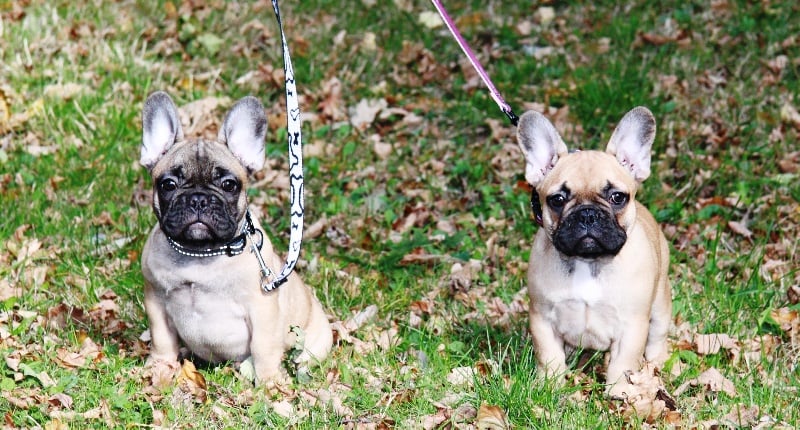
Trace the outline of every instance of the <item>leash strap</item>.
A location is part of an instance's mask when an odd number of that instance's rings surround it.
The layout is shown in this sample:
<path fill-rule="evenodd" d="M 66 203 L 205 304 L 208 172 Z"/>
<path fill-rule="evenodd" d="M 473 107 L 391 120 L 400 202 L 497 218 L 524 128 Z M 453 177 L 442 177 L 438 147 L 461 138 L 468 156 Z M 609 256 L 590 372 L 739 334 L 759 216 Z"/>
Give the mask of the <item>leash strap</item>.
<path fill-rule="evenodd" d="M 472 50 L 466 42 L 439 0 L 431 0 L 448 29 L 453 36 L 475 70 L 488 88 L 491 97 L 502 111 L 509 119 L 515 127 L 518 123 L 518 117 L 512 110 L 509 104 L 503 98 L 480 63 Z"/>
<path fill-rule="evenodd" d="M 447 27 L 474 68 L 484 83 L 488 88 L 492 98 L 501 110 L 509 119 L 514 126 L 518 125 L 519 118 L 513 111 L 508 103 L 507 104 L 492 82 L 488 74 L 478 61 L 477 58 L 462 36 L 459 31 L 439 0 L 431 0 L 431 1 Z M 534 187 L 531 192 L 531 207 L 536 221 L 539 226 L 543 226 L 543 212 L 541 203 L 538 195 Z"/>
<path fill-rule="evenodd" d="M 272 291 L 287 281 L 299 258 L 301 249 L 304 217 L 304 198 L 302 144 L 300 114 L 299 104 L 291 58 L 283 28 L 280 12 L 277 0 L 271 0 L 280 32 L 283 53 L 285 77 L 287 120 L 288 149 L 290 184 L 290 211 L 290 240 L 286 263 L 272 282 L 262 282 L 262 289 L 266 292 Z"/>

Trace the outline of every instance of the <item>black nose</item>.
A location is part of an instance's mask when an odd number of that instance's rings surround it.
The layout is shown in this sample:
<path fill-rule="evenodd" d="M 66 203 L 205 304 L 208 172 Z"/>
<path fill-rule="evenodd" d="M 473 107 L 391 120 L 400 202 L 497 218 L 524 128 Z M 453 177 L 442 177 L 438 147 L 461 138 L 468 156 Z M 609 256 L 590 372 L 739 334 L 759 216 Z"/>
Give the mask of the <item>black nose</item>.
<path fill-rule="evenodd" d="M 195 193 L 190 196 L 188 204 L 190 208 L 198 212 L 204 210 L 208 205 L 209 201 L 208 197 L 204 194 L 200 193 Z"/>
<path fill-rule="evenodd" d="M 599 219 L 599 215 L 598 210 L 592 207 L 587 207 L 589 208 L 584 208 L 579 211 L 577 215 L 578 217 L 578 221 L 583 225 L 587 227 L 593 226 Z"/>

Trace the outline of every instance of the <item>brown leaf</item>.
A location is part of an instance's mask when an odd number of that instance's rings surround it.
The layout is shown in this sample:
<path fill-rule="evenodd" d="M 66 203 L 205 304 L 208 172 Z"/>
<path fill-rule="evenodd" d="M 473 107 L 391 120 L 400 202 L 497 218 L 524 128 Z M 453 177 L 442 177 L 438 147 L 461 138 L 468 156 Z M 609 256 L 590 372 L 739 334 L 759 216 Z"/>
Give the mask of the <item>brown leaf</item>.
<path fill-rule="evenodd" d="M 177 378 L 177 384 L 181 391 L 191 395 L 194 400 L 199 403 L 205 403 L 207 399 L 207 386 L 204 376 L 196 368 L 192 361 L 188 360 L 184 360 Z"/>
<path fill-rule="evenodd" d="M 323 216 L 312 224 L 308 226 L 304 229 L 303 236 L 303 240 L 312 239 L 319 237 L 327 227 L 328 221 L 327 217 L 323 215 Z"/>
<path fill-rule="evenodd" d="M 382 99 L 373 99 L 369 100 L 365 99 L 360 100 L 356 105 L 348 109 L 351 124 L 357 129 L 364 130 L 371 125 L 380 111 L 388 107 L 388 104 L 386 100 L 381 98 Z"/>
<path fill-rule="evenodd" d="M 795 151 L 785 155 L 781 160 L 778 160 L 778 164 L 779 170 L 783 173 L 797 173 L 800 169 L 800 151 Z"/>
<path fill-rule="evenodd" d="M 447 408 L 438 408 L 435 413 L 423 416 L 419 421 L 415 419 L 408 423 L 407 428 L 412 428 L 418 425 L 418 426 L 424 430 L 431 430 L 438 429 L 442 424 L 450 419 L 451 410 Z"/>
<path fill-rule="evenodd" d="M 82 414 L 85 419 L 102 419 L 106 425 L 107 428 L 111 428 L 115 427 L 115 422 L 112 415 L 110 407 L 107 400 L 101 398 L 100 403 L 97 407 L 92 409 L 88 410 Z"/>
<path fill-rule="evenodd" d="M 46 86 L 43 91 L 44 96 L 48 98 L 59 98 L 63 100 L 68 100 L 79 97 L 84 94 L 91 94 L 93 90 L 84 84 L 70 83 L 58 83 L 56 84 L 50 84 Z"/>
<path fill-rule="evenodd" d="M 789 287 L 787 291 L 787 298 L 790 304 L 796 304 L 800 303 L 800 285 L 794 285 Z"/>
<path fill-rule="evenodd" d="M 648 364 L 642 369 L 627 376 L 630 385 L 625 388 L 626 397 L 621 404 L 613 403 L 611 408 L 622 414 L 624 418 L 638 417 L 648 422 L 653 422 L 669 411 L 675 411 L 677 407 L 674 399 L 667 391 L 655 367 Z"/>
<path fill-rule="evenodd" d="M 782 106 L 780 110 L 780 114 L 781 120 L 785 123 L 791 124 L 796 128 L 800 128 L 800 114 L 795 107 L 787 103 Z"/>
<path fill-rule="evenodd" d="M 738 404 L 734 406 L 733 410 L 723 417 L 723 422 L 727 422 L 732 423 L 736 426 L 742 428 L 747 428 L 751 427 L 759 422 L 760 414 L 760 408 L 756 405 L 747 406 L 747 405 Z"/>
<path fill-rule="evenodd" d="M 697 353 L 701 355 L 717 354 L 721 349 L 731 350 L 729 349 L 737 348 L 737 341 L 726 334 L 696 334 L 693 341 L 694 348 Z"/>
<path fill-rule="evenodd" d="M 454 258 L 448 255 L 436 254 L 428 254 L 423 248 L 418 248 L 403 256 L 399 263 L 402 265 L 418 264 L 425 265 L 433 265 L 442 262 L 452 261 Z"/>
<path fill-rule="evenodd" d="M 197 135 L 212 139 L 215 139 L 220 123 L 220 119 L 217 111 L 220 107 L 230 105 L 231 101 L 226 97 L 206 97 L 183 105 L 178 108 L 179 117 L 185 134 L 189 136 Z"/>
<path fill-rule="evenodd" d="M 696 385 L 705 387 L 708 391 L 715 392 L 723 392 L 732 397 L 736 397 L 735 387 L 733 382 L 723 376 L 717 369 L 712 367 L 701 374 L 694 380 Z"/>
<path fill-rule="evenodd" d="M 746 223 L 737 221 L 729 221 L 728 226 L 733 232 L 742 236 L 747 239 L 751 239 L 754 233 L 747 227 Z"/>
<path fill-rule="evenodd" d="M 511 428 L 510 424 L 506 416 L 506 414 L 500 407 L 492 405 L 482 404 L 478 410 L 475 425 L 478 430 L 506 430 Z"/>
<path fill-rule="evenodd" d="M 173 361 L 157 360 L 148 361 L 145 367 L 144 378 L 149 381 L 150 386 L 160 390 L 172 385 L 174 379 L 180 368 L 177 362 Z"/>
<path fill-rule="evenodd" d="M 73 401 L 72 397 L 64 393 L 58 393 L 53 395 L 48 399 L 48 403 L 53 406 L 59 408 L 71 409 L 73 405 Z"/>
<path fill-rule="evenodd" d="M 478 412 L 475 408 L 471 403 L 461 403 L 452 413 L 452 421 L 456 423 L 469 423 L 474 421 L 477 417 Z"/>
<path fill-rule="evenodd" d="M 481 261 L 473 259 L 465 264 L 458 262 L 454 263 L 451 267 L 450 273 L 449 288 L 452 293 L 469 291 L 475 278 L 482 269 Z"/>
<path fill-rule="evenodd" d="M 386 160 L 392 154 L 393 150 L 393 145 L 390 143 L 382 142 L 380 134 L 372 134 L 368 139 L 372 142 L 372 146 L 373 152 L 377 155 L 380 160 Z"/>
<path fill-rule="evenodd" d="M 65 303 L 61 303 L 48 309 L 46 315 L 48 327 L 55 330 L 62 330 L 70 323 L 79 325 L 84 325 L 88 323 L 88 319 L 83 309 L 78 308 L 67 305 Z"/>
<path fill-rule="evenodd" d="M 8 279 L 0 279 L 0 303 L 10 298 L 15 297 L 20 297 L 22 293 L 22 289 L 15 285 L 12 285 Z"/>
<path fill-rule="evenodd" d="M 790 331 L 793 327 L 797 327 L 800 322 L 800 314 L 798 314 L 798 311 L 790 309 L 787 307 L 782 307 L 777 309 L 773 309 L 770 311 L 770 315 L 775 322 L 785 331 Z"/>
<path fill-rule="evenodd" d="M 44 425 L 43 429 L 46 430 L 69 430 L 69 426 L 59 418 L 53 418 Z"/>
<path fill-rule="evenodd" d="M 345 109 L 343 108 L 342 91 L 342 86 L 341 82 L 338 78 L 334 77 L 323 83 L 322 88 L 323 99 L 317 104 L 323 116 L 330 120 L 335 122 L 343 120 L 346 116 Z"/>
<path fill-rule="evenodd" d="M 82 340 L 80 351 L 74 352 L 64 348 L 58 348 L 56 356 L 56 360 L 62 367 L 69 368 L 77 368 L 92 367 L 95 363 L 104 359 L 105 357 L 103 352 L 93 340 L 87 336 Z"/>
<path fill-rule="evenodd" d="M 22 410 L 26 410 L 40 403 L 41 397 L 42 396 L 38 388 L 34 388 L 30 389 L 18 389 L 11 391 L 3 391 L 0 396 L 13 406 Z"/>
<path fill-rule="evenodd" d="M 452 368 L 450 372 L 446 378 L 449 383 L 453 385 L 459 386 L 464 385 L 468 386 L 472 386 L 474 383 L 476 372 L 475 368 L 468 366 Z"/>
<path fill-rule="evenodd" d="M 375 305 L 371 305 L 366 308 L 360 311 L 344 322 L 344 326 L 349 332 L 355 331 L 362 327 L 366 323 L 374 319 L 378 311 L 378 307 Z"/>

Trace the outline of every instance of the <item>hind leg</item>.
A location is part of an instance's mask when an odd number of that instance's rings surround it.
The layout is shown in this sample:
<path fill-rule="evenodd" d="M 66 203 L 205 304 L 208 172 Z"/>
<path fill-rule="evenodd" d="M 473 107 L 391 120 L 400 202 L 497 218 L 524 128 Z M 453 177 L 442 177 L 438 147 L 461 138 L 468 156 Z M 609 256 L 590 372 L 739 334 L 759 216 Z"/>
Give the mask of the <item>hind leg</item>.
<path fill-rule="evenodd" d="M 305 335 L 305 339 L 304 350 L 294 361 L 299 364 L 315 364 L 326 358 L 329 353 L 332 346 L 333 338 L 330 324 L 320 304 L 314 299 L 311 307 L 312 313 L 311 317 L 307 325 L 304 329 Z"/>

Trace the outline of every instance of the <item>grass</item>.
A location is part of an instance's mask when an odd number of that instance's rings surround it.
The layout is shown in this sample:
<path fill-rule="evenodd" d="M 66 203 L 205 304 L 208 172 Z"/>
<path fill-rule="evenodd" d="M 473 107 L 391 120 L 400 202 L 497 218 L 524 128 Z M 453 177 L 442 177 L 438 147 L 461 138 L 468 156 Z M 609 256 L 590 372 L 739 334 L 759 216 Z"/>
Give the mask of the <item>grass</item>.
<path fill-rule="evenodd" d="M 598 385 L 593 364 L 585 368 L 579 383 L 556 387 L 536 377 L 522 290 L 535 224 L 531 218 L 513 131 L 481 86 L 470 83 L 458 46 L 441 28 L 429 29 L 419 21 L 420 13 L 434 10 L 427 2 L 360 3 L 319 0 L 281 4 L 304 112 L 315 114 L 304 122 L 307 223 L 328 219 L 322 235 L 304 242 L 302 274 L 336 322 L 376 304 L 377 316 L 352 334 L 358 341 L 340 341 L 326 362 L 310 378 L 276 394 L 254 388 L 227 365 L 200 369 L 207 382 L 207 401 L 185 395 L 177 385 L 156 390 L 142 368 L 147 351 L 139 258 L 146 234 L 155 222 L 147 196 L 151 181 L 138 163 L 142 101 L 153 89 L 167 89 L 180 105 L 209 97 L 258 96 L 273 119 L 282 113 L 281 58 L 270 4 L 212 2 L 206 5 L 146 0 L 92 3 L 78 8 L 70 2 L 0 2 L 0 176 L 0 349 L 7 358 L 0 368 L 0 408 L 6 428 L 93 428 L 150 426 L 204 428 L 267 427 L 322 428 L 434 428 L 475 428 L 480 405 L 498 405 L 515 428 L 559 428 L 755 426 L 759 420 L 788 428 L 798 425 L 798 303 L 787 294 L 799 281 L 797 243 L 800 218 L 797 143 L 799 124 L 784 109 L 800 105 L 800 25 L 795 2 L 582 2 L 554 4 L 555 20 L 537 22 L 538 5 L 493 1 L 452 1 L 446 5 L 508 102 L 520 113 L 532 101 L 560 109 L 570 147 L 602 148 L 621 115 L 637 104 L 650 106 L 659 121 L 652 172 L 640 197 L 662 224 L 671 242 L 675 329 L 671 336 L 673 355 L 662 378 L 667 392 L 676 393 L 677 415 L 662 415 L 648 423 L 615 412 Z M 288 238 L 287 195 L 267 186 L 250 190 L 251 202 L 264 213 L 275 246 L 284 250 Z M 397 112 L 358 129 L 348 123 L 348 109 L 363 99 L 384 99 Z M 286 176 L 282 123 L 271 119 L 267 148 L 270 168 Z M 731 335 L 738 347 L 704 355 L 691 343 L 695 334 Z M 710 368 L 718 369 L 735 386 L 735 397 L 691 382 Z M 452 286 L 452 265 L 480 261 L 468 287 Z M 459 384 L 447 379 L 457 367 L 489 369 Z M 412 253 L 436 256 L 430 264 L 407 264 L 403 258 Z M 388 157 L 374 150 L 374 139 L 393 146 Z M 67 366 L 65 353 L 79 353 L 87 362 Z M 80 350 L 87 337 L 99 347 L 95 354 Z M 755 419 L 731 414 L 757 406 Z M 781 310 L 794 313 L 794 320 L 778 318 Z"/>

